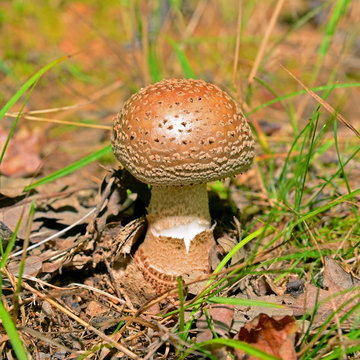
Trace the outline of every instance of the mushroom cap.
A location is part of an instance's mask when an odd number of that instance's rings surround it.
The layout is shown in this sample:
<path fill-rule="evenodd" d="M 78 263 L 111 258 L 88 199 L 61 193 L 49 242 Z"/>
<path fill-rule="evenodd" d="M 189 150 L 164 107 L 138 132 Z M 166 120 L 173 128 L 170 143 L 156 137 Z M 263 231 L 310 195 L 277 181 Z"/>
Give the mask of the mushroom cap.
<path fill-rule="evenodd" d="M 215 85 L 207 83 L 202 80 L 184 79 L 169 79 L 147 86 L 131 96 L 114 120 L 114 126 L 112 134 L 112 144 L 115 155 L 127 170 L 142 182 L 153 185 L 175 186 L 195 184 L 222 179 L 246 171 L 250 166 L 253 160 L 255 143 L 249 126 L 244 115 L 237 104 L 230 96 Z"/>

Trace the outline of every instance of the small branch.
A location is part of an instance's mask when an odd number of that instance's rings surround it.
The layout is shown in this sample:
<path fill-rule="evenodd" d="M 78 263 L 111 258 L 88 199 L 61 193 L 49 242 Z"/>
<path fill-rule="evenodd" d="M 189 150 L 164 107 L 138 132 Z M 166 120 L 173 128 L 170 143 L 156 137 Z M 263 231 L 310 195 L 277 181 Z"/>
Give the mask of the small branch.
<path fill-rule="evenodd" d="M 270 22 L 265 33 L 258 52 L 252 68 L 250 74 L 248 78 L 248 83 L 252 85 L 252 83 L 260 65 L 265 52 L 266 46 L 267 46 L 270 35 L 274 27 L 283 5 L 284 4 L 284 0 L 278 0 L 277 4 L 270 20 Z"/>

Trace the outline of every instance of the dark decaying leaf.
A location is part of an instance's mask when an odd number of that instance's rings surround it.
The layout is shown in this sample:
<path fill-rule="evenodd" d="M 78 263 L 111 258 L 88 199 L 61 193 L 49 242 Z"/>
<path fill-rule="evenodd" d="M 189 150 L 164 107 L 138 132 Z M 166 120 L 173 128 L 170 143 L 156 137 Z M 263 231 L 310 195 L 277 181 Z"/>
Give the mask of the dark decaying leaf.
<path fill-rule="evenodd" d="M 278 317 L 270 317 L 264 314 L 260 314 L 257 318 L 250 322 L 240 329 L 239 333 L 235 337 L 236 339 L 250 344 L 270 354 L 278 357 L 284 360 L 297 360 L 294 344 L 296 328 L 295 320 L 292 316 Z M 238 349 L 235 349 L 236 360 L 256 360 L 255 356 L 249 355 Z"/>

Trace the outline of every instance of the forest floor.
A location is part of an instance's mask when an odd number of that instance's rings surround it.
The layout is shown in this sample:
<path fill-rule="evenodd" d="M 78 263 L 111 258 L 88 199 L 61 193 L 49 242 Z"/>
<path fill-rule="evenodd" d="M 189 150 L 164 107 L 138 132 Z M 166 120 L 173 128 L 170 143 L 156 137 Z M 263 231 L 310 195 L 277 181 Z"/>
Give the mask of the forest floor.
<path fill-rule="evenodd" d="M 239 1 L 232 0 L 166 1 L 45 1 L 28 2 L 18 0 L 0 3 L 1 44 L 0 49 L 0 145 L 0 224 L 1 246 L 0 359 L 198 359 L 360 359 L 360 253 L 360 106 L 360 3 L 355 0 L 313 1 L 309 0 Z M 143 239 L 150 189 L 121 168 L 111 152 L 110 139 L 113 117 L 131 94 L 148 84 L 162 78 L 202 78 L 218 85 L 238 101 L 246 114 L 256 139 L 256 157 L 252 168 L 245 174 L 208 184 L 210 209 L 219 251 L 209 261 L 214 272 L 199 283 L 196 296 L 180 286 L 140 306 L 132 300 L 116 280 L 119 259 L 131 259 L 136 244 Z"/>

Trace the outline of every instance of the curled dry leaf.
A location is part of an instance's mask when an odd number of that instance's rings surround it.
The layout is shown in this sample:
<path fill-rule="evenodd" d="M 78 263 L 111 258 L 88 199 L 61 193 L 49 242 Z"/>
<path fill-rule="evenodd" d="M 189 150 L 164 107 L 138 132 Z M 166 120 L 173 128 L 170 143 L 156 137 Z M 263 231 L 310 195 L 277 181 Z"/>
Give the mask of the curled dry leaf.
<path fill-rule="evenodd" d="M 290 316 L 280 317 L 270 317 L 265 314 L 260 314 L 259 316 L 241 328 L 235 339 L 245 342 L 261 350 L 285 360 L 296 360 L 296 354 L 294 345 L 296 326 L 294 318 Z M 244 359 L 249 360 L 256 360 L 257 358 L 238 349 L 235 350 L 236 359 L 240 360 Z"/>
<path fill-rule="evenodd" d="M 215 245 L 210 249 L 208 258 L 209 260 L 209 264 L 210 268 L 214 271 L 220 263 L 223 258 L 225 255 L 225 251 L 223 247 L 221 245 L 217 244 L 218 245 Z"/>
<path fill-rule="evenodd" d="M 217 243 L 222 247 L 224 252 L 227 253 L 231 251 L 238 243 L 239 242 L 236 238 L 226 235 L 225 235 L 218 239 L 217 238 Z M 231 264 L 231 266 L 236 264 L 243 259 L 246 258 L 246 252 L 244 248 L 242 247 L 235 253 L 231 259 L 230 266 Z"/>

